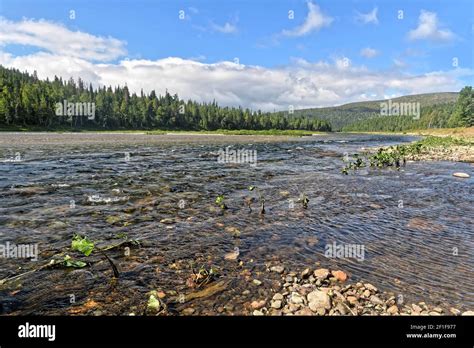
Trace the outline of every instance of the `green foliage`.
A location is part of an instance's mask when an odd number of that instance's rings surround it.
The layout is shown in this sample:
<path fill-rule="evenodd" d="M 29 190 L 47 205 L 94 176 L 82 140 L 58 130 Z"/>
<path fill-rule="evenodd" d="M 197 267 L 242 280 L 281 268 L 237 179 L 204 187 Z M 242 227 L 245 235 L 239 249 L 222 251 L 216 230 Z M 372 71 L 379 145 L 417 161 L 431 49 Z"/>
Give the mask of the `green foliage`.
<path fill-rule="evenodd" d="M 467 127 L 474 126 L 474 89 L 470 86 L 465 86 L 461 91 L 453 113 L 449 121 L 449 127 Z"/>
<path fill-rule="evenodd" d="M 73 260 L 69 255 L 65 255 L 63 260 L 62 263 L 65 267 L 74 268 L 82 268 L 88 265 L 87 264 L 87 263 L 77 260 Z"/>
<path fill-rule="evenodd" d="M 302 193 L 300 199 L 301 202 L 304 209 L 308 209 L 309 199 L 305 193 Z"/>
<path fill-rule="evenodd" d="M 82 253 L 86 256 L 90 255 L 94 248 L 94 243 L 87 239 L 87 237 L 82 238 L 81 236 L 77 235 L 76 234 L 73 238 L 71 245 L 71 249 Z"/>
<path fill-rule="evenodd" d="M 224 201 L 224 195 L 220 194 L 222 195 L 218 195 L 215 201 L 216 204 L 222 209 L 227 209 L 227 207 Z"/>
<path fill-rule="evenodd" d="M 443 98 L 430 100 L 431 104 L 421 98 L 419 100 L 415 99 L 411 100 L 415 102 L 420 102 L 420 108 L 421 114 L 419 120 L 409 116 L 381 116 L 379 111 L 375 114 L 346 124 L 342 129 L 344 131 L 365 131 L 369 132 L 376 131 L 383 131 L 396 132 L 419 129 L 458 127 L 466 127 L 474 125 L 474 91 L 471 86 L 466 86 L 461 91 L 457 99 Z M 402 97 L 403 102 L 411 101 L 406 97 Z M 449 95 L 454 94 L 442 93 Z"/>
<path fill-rule="evenodd" d="M 447 127 L 447 122 L 451 114 L 458 95 L 458 93 L 434 93 L 406 96 L 395 98 L 391 101 L 402 103 L 411 102 L 420 102 L 421 118 L 416 122 L 411 117 L 401 116 L 385 116 L 381 117 L 381 104 L 384 100 L 360 102 L 352 103 L 334 107 L 315 108 L 307 109 L 295 110 L 292 116 L 304 116 L 324 120 L 330 123 L 333 131 L 402 131 L 405 129 L 422 128 L 438 128 Z"/>
<path fill-rule="evenodd" d="M 240 108 L 219 107 L 215 101 L 208 103 L 200 103 L 179 99 L 178 95 L 171 95 L 167 92 L 162 96 L 153 91 L 148 94 L 130 94 L 127 86 L 114 88 L 103 86 L 95 90 L 91 85 L 87 86 L 80 78 L 77 82 L 72 79 L 65 81 L 56 77 L 51 81 L 43 81 L 32 75 L 0 66 L 0 126 L 28 128 L 35 127 L 51 129 L 106 129 L 149 129 L 206 131 L 227 130 L 236 131 L 243 130 L 241 134 L 246 134 L 245 131 L 267 131 L 270 135 L 283 130 L 293 131 L 304 130 L 309 134 L 313 131 L 331 131 L 329 122 L 310 117 L 287 115 L 283 113 L 264 113 Z M 65 99 L 70 103 L 83 102 L 95 102 L 95 117 L 92 121 L 83 116 L 55 116 L 56 103 L 62 103 Z"/>
<path fill-rule="evenodd" d="M 366 154 L 364 159 L 359 154 L 354 154 L 356 160 L 348 163 L 340 172 L 347 175 L 351 169 L 355 170 L 366 165 L 366 163 L 369 163 L 370 167 L 377 167 L 381 168 L 386 167 L 395 167 L 397 170 L 406 163 L 406 157 L 420 154 L 432 148 L 438 148 L 440 147 L 447 148 L 451 146 L 470 146 L 474 145 L 471 141 L 453 137 L 442 137 L 430 136 L 418 141 L 410 144 L 404 145 L 391 146 L 386 148 L 379 148 L 375 154 Z"/>

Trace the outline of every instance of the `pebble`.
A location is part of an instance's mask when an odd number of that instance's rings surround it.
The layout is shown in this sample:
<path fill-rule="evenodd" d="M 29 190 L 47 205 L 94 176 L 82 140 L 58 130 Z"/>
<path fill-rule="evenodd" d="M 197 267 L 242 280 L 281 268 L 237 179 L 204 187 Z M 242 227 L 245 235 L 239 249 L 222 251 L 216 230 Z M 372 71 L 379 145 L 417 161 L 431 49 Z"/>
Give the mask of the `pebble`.
<path fill-rule="evenodd" d="M 387 309 L 387 313 L 393 314 L 397 314 L 398 313 L 398 309 L 397 305 L 394 305 L 392 306 Z"/>
<path fill-rule="evenodd" d="M 265 306 L 266 302 L 265 300 L 261 300 L 259 301 L 253 301 L 251 304 L 251 308 L 254 309 L 258 309 L 256 310 L 263 308 Z"/>
<path fill-rule="evenodd" d="M 279 309 L 282 307 L 282 301 L 280 300 L 274 300 L 276 301 L 272 301 L 271 306 L 272 308 Z"/>
<path fill-rule="evenodd" d="M 279 301 L 283 300 L 284 296 L 282 294 L 278 293 L 276 293 L 273 297 L 272 299 L 275 300 L 281 300 Z"/>
<path fill-rule="evenodd" d="M 255 278 L 252 282 L 254 285 L 259 286 L 263 283 L 259 280 L 257 278 L 256 280 Z"/>
<path fill-rule="evenodd" d="M 313 312 L 317 312 L 321 309 L 329 309 L 331 308 L 331 304 L 329 296 L 325 293 L 319 290 L 315 290 L 313 291 L 307 295 L 307 298 L 309 303 L 309 307 Z"/>
<path fill-rule="evenodd" d="M 309 277 L 310 273 L 310 269 L 308 268 L 306 268 L 301 274 L 301 278 L 305 279 Z"/>
<path fill-rule="evenodd" d="M 373 292 L 378 292 L 378 289 L 376 287 L 369 283 L 365 283 L 367 284 L 364 284 L 365 288 Z"/>
<path fill-rule="evenodd" d="M 316 279 L 321 280 L 322 280 L 326 279 L 329 275 L 329 270 L 324 268 L 322 268 L 314 271 L 313 273 Z"/>
<path fill-rule="evenodd" d="M 474 311 L 466 311 L 462 313 L 462 316 L 474 316 Z"/>
<path fill-rule="evenodd" d="M 304 302 L 303 299 L 303 298 L 299 293 L 295 292 L 294 291 L 291 295 L 290 300 L 293 304 L 300 304 Z"/>
<path fill-rule="evenodd" d="M 183 315 L 192 315 L 195 311 L 195 309 L 191 307 L 187 308 L 185 308 L 182 312 Z"/>
<path fill-rule="evenodd" d="M 412 308 L 414 313 L 417 314 L 421 313 L 422 309 L 417 305 L 416 304 L 412 304 Z"/>
<path fill-rule="evenodd" d="M 274 266 L 269 269 L 273 272 L 279 273 L 280 274 L 284 272 L 284 267 L 282 266 Z"/>
<path fill-rule="evenodd" d="M 302 316 L 310 316 L 314 315 L 312 311 L 308 308 L 307 309 L 306 307 L 301 309 L 296 312 L 295 311 L 295 315 Z"/>
<path fill-rule="evenodd" d="M 234 261 L 238 259 L 240 253 L 238 249 L 239 248 L 235 248 L 234 251 L 230 252 L 225 254 L 224 257 L 226 260 L 230 260 Z"/>
<path fill-rule="evenodd" d="M 375 304 L 378 305 L 383 305 L 384 303 L 384 301 L 383 301 L 378 297 L 376 295 L 372 295 L 370 298 L 370 301 Z"/>
<path fill-rule="evenodd" d="M 165 219 L 161 219 L 160 222 L 160 223 L 167 224 L 172 224 L 176 222 L 173 219 L 169 218 L 163 218 Z"/>
<path fill-rule="evenodd" d="M 469 174 L 461 172 L 457 172 L 453 173 L 453 176 L 461 178 L 469 178 L 470 176 Z"/>
<path fill-rule="evenodd" d="M 344 272 L 339 270 L 337 271 L 332 271 L 332 275 L 339 281 L 343 282 L 346 281 L 347 277 L 347 274 Z"/>
<path fill-rule="evenodd" d="M 264 314 L 262 311 L 258 310 L 254 310 L 253 313 L 254 316 L 263 316 Z"/>
<path fill-rule="evenodd" d="M 462 312 L 461 311 L 455 308 L 450 308 L 450 311 L 452 314 L 457 316 L 458 315 Z"/>
<path fill-rule="evenodd" d="M 346 298 L 348 302 L 352 305 L 355 305 L 359 302 L 358 301 L 357 297 L 353 296 L 349 296 Z"/>

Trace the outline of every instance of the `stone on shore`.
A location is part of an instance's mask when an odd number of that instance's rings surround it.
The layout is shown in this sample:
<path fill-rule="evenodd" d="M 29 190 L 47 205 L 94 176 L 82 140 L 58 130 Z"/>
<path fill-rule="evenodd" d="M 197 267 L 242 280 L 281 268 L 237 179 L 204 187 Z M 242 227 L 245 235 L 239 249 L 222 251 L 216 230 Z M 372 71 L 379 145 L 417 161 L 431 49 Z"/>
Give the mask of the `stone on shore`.
<path fill-rule="evenodd" d="M 263 308 L 265 306 L 266 302 L 265 300 L 262 300 L 258 301 L 253 301 L 251 304 L 251 308 L 255 310 L 257 310 Z"/>
<path fill-rule="evenodd" d="M 394 305 L 392 306 L 387 309 L 387 313 L 394 315 L 392 314 L 398 314 L 398 309 L 397 305 Z"/>
<path fill-rule="evenodd" d="M 337 280 L 342 282 L 346 281 L 347 277 L 347 274 L 345 272 L 338 270 L 336 271 L 332 271 L 331 273 L 333 277 L 337 279 Z"/>
<path fill-rule="evenodd" d="M 323 268 L 315 270 L 313 274 L 316 279 L 321 280 L 327 279 L 330 273 L 328 269 Z"/>
<path fill-rule="evenodd" d="M 469 174 L 461 172 L 457 172 L 453 173 L 453 176 L 461 178 L 469 178 L 470 176 Z"/>
<path fill-rule="evenodd" d="M 313 291 L 307 295 L 307 297 L 309 304 L 309 308 L 314 312 L 319 314 L 322 313 L 324 314 L 327 309 L 328 311 L 331 307 L 330 297 L 326 293 L 319 290 L 315 290 Z"/>

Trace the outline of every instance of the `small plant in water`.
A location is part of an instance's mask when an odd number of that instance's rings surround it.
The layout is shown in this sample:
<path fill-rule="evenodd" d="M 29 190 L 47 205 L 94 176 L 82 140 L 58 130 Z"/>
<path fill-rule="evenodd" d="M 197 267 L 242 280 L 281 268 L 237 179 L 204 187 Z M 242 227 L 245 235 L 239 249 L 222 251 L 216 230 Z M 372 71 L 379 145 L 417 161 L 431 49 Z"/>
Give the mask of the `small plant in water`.
<path fill-rule="evenodd" d="M 66 267 L 77 268 L 82 268 L 86 266 L 88 264 L 85 262 L 77 260 L 73 260 L 69 255 L 65 255 L 63 261 L 62 260 L 62 265 Z"/>
<path fill-rule="evenodd" d="M 186 284 L 190 287 L 196 287 L 198 288 L 207 284 L 213 281 L 218 277 L 218 273 L 217 269 L 212 266 L 208 268 L 203 264 L 198 270 L 195 270 L 193 266 L 191 266 L 192 274 L 188 279 Z"/>
<path fill-rule="evenodd" d="M 86 256 L 90 255 L 94 249 L 94 243 L 90 241 L 87 237 L 82 237 L 78 235 L 74 235 L 73 239 L 71 243 L 71 249 L 82 253 Z"/>
<path fill-rule="evenodd" d="M 259 188 L 255 186 L 250 186 L 248 187 L 249 191 L 252 191 L 256 190 L 258 194 L 259 198 L 260 206 L 260 214 L 265 214 L 265 199 L 262 194 Z"/>
<path fill-rule="evenodd" d="M 220 208 L 224 210 L 224 209 L 228 209 L 228 208 L 224 201 L 224 195 L 220 194 L 222 195 L 218 195 L 215 201 L 215 202 Z"/>
<path fill-rule="evenodd" d="M 300 196 L 299 201 L 301 202 L 304 209 L 307 209 L 308 207 L 309 200 L 306 194 L 307 193 L 302 193 Z"/>

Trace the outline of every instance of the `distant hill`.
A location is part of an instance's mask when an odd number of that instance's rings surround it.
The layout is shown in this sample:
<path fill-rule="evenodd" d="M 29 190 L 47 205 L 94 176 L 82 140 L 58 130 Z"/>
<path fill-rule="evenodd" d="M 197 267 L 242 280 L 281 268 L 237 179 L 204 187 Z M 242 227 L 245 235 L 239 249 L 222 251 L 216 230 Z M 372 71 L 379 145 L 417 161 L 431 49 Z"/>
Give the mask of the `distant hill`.
<path fill-rule="evenodd" d="M 359 123 L 364 120 L 374 118 L 380 116 L 381 108 L 380 104 L 383 102 L 388 102 L 388 100 L 378 100 L 374 101 L 368 101 L 351 103 L 333 107 L 315 108 L 295 110 L 293 115 L 309 116 L 324 120 L 329 121 L 334 131 L 342 130 L 352 124 Z M 450 106 L 454 106 L 459 94 L 456 92 L 443 92 L 441 93 L 432 93 L 404 96 L 391 99 L 394 102 L 402 103 L 413 102 L 419 102 L 420 104 L 422 119 L 426 111 L 431 112 L 436 105 Z"/>

